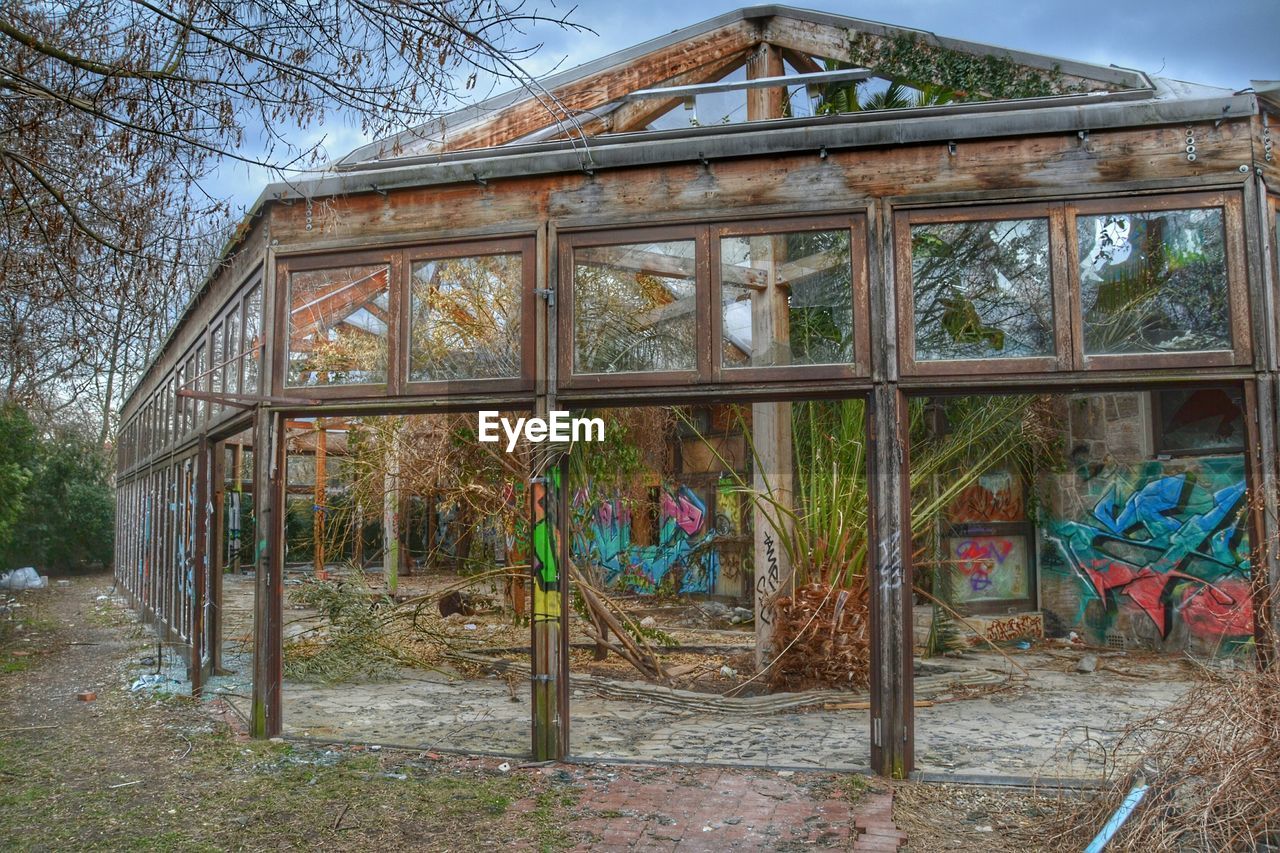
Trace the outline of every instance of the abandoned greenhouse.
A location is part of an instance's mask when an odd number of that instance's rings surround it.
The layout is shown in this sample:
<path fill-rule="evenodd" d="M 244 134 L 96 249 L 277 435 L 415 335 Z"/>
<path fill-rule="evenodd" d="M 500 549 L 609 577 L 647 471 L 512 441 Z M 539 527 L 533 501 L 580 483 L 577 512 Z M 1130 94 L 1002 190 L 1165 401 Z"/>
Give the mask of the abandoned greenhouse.
<path fill-rule="evenodd" d="M 718 16 L 351 152 L 315 179 L 268 186 L 120 413 L 116 574 L 120 585 L 184 660 L 193 693 L 237 678 L 246 688 L 223 691 L 255 733 L 546 758 L 717 762 L 984 778 L 1078 778 L 1095 773 L 1109 730 L 1182 694 L 1192 666 L 1253 667 L 1273 656 L 1278 597 L 1277 270 L 1280 91 L 1272 84 L 1235 92 L 776 5 Z M 600 440 L 547 441 L 536 425 L 557 411 L 603 423 Z M 522 437 L 480 442 L 481 415 L 526 420 Z"/>

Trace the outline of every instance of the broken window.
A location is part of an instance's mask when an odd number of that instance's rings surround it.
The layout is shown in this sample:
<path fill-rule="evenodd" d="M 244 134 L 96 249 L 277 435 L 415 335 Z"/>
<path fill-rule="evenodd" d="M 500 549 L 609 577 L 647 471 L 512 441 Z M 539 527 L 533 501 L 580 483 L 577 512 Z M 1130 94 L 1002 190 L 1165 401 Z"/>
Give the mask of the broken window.
<path fill-rule="evenodd" d="M 288 320 L 289 337 L 286 384 L 290 386 L 379 384 L 387 382 L 389 306 L 389 265 L 381 263 L 292 272 L 289 278 L 290 313 Z"/>
<path fill-rule="evenodd" d="M 411 278 L 410 347 L 410 382 L 518 377 L 521 372 L 521 313 L 523 301 L 523 257 L 518 253 L 422 260 L 413 264 Z"/>
<path fill-rule="evenodd" d="M 1044 218 L 916 223 L 910 229 L 916 360 L 978 359 L 1052 356 L 1055 352 L 1048 220 Z"/>
<path fill-rule="evenodd" d="M 696 367 L 697 311 L 696 242 L 690 239 L 605 246 L 578 247 L 573 250 L 573 301 L 574 373 L 601 374 L 644 371 L 693 371 Z"/>
<path fill-rule="evenodd" d="M 238 304 L 229 312 L 226 324 L 225 358 L 228 363 L 225 370 L 224 382 L 226 394 L 235 395 L 239 394 L 240 364 L 240 338 L 241 330 Z"/>
<path fill-rule="evenodd" d="M 723 342 L 721 358 L 723 367 L 750 367 L 849 363 L 853 356 L 853 291 L 850 231 L 840 230 L 735 236 L 720 239 L 721 314 Z"/>
<path fill-rule="evenodd" d="M 1239 388 L 1203 388 L 1199 389 L 1176 389 L 1152 392 L 1155 448 L 1156 455 L 1205 455 L 1227 452 L 1243 452 L 1245 447 L 1245 434 L 1243 414 L 1243 398 Z"/>
<path fill-rule="evenodd" d="M 1231 349 L 1227 270 L 1224 243 L 1223 209 L 1219 208 L 1192 209 L 1082 215 L 1076 218 L 1081 296 L 1084 325 L 1084 352 L 1088 354 L 1156 353 Z"/>

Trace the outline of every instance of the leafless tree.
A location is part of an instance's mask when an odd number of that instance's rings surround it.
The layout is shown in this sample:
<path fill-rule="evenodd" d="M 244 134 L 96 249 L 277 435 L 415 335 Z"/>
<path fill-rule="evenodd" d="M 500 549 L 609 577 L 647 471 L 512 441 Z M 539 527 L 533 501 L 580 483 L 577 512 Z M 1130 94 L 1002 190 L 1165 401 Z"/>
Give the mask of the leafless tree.
<path fill-rule="evenodd" d="M 114 404 L 153 347 L 158 345 L 199 280 L 233 218 L 227 202 L 209 183 L 219 165 L 239 161 L 285 176 L 320 165 L 326 153 L 321 144 L 296 142 L 327 121 L 352 121 L 368 136 L 382 136 L 453 109 L 477 87 L 532 83 L 520 66 L 539 47 L 527 33 L 537 21 L 571 27 L 564 14 L 549 15 L 498 0 L 197 0 L 162 3 L 145 0 L 0 0 L 0 376 L 0 393 L 102 419 L 105 438 Z"/>

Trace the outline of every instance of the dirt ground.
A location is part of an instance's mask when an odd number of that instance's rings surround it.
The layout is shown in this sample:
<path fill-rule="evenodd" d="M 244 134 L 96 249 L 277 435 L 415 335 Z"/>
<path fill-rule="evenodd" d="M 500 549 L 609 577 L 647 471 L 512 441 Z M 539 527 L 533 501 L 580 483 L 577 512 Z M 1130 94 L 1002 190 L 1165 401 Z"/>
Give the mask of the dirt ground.
<path fill-rule="evenodd" d="M 854 842 L 853 822 L 861 796 L 879 784 L 857 775 L 744 769 L 596 764 L 522 767 L 498 758 L 472 758 L 421 752 L 249 741 L 230 724 L 224 706 L 151 689 L 130 690 L 139 675 L 154 671 L 156 648 L 148 633 L 110 594 L 109 576 L 74 578 L 45 592 L 23 593 L 0 629 L 0 849 L 221 850 L 306 849 L 369 850 L 591 849 L 608 850 L 848 849 Z M 897 787 L 894 820 L 909 835 L 908 850 L 1037 850 L 1035 827 L 1056 799 L 1019 790 L 955 785 L 906 784 Z M 96 692 L 94 701 L 77 700 L 80 691 Z"/>

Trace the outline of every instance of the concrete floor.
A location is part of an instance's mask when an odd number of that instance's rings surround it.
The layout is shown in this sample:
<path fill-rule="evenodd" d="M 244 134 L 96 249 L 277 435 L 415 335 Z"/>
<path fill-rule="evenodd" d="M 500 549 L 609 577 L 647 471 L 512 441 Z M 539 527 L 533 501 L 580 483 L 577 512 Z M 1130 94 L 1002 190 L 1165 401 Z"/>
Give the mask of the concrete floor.
<path fill-rule="evenodd" d="M 1082 651 L 1047 646 L 1011 653 L 1026 673 L 1009 678 L 1010 662 L 993 651 L 917 663 L 915 742 L 917 770 L 927 775 L 978 780 L 1043 778 L 1088 779 L 1101 777 L 1105 750 L 1113 746 L 1124 726 L 1176 701 L 1190 685 L 1191 665 L 1181 660 L 1134 653 L 1097 651 L 1102 667 L 1088 674 L 1074 671 Z M 865 694 L 823 695 L 810 707 L 767 713 L 759 707 L 777 696 L 722 702 L 704 694 L 687 694 L 644 685 L 584 677 L 571 680 L 571 754 L 576 758 L 708 763 L 865 771 L 869 765 L 869 711 L 824 709 L 824 703 L 865 699 Z M 530 703 L 527 676 L 512 671 L 473 679 L 405 669 L 399 677 L 384 681 L 327 685 L 285 681 L 284 700 L 285 735 L 320 740 L 344 740 L 527 758 L 530 747 Z M 248 647 L 240 642 L 247 633 L 253 585 L 245 579 L 228 579 L 226 600 L 228 660 L 239 672 L 214 684 L 241 713 L 248 712 Z"/>

